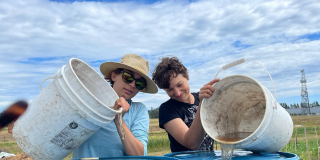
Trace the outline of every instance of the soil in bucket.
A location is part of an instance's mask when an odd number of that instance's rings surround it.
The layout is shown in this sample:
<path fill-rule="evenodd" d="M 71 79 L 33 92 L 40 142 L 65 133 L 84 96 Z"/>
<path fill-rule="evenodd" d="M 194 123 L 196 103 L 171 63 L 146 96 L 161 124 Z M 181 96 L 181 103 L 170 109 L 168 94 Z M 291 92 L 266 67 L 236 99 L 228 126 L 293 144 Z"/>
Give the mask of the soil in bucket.
<path fill-rule="evenodd" d="M 229 133 L 223 136 L 219 136 L 214 139 L 216 139 L 220 141 L 227 142 L 232 142 L 239 141 L 246 138 L 252 134 L 254 132 L 236 132 L 234 133 Z"/>
<path fill-rule="evenodd" d="M 203 127 L 207 134 L 217 142 L 227 144 L 235 144 L 235 149 L 242 149 L 254 152 L 262 152 L 275 153 L 282 149 L 289 141 L 292 135 L 293 125 L 291 117 L 276 101 L 268 89 L 255 80 L 253 78 L 241 75 L 234 75 L 222 79 L 217 83 L 214 84 L 215 91 L 211 97 L 203 100 L 201 105 L 200 116 Z"/>

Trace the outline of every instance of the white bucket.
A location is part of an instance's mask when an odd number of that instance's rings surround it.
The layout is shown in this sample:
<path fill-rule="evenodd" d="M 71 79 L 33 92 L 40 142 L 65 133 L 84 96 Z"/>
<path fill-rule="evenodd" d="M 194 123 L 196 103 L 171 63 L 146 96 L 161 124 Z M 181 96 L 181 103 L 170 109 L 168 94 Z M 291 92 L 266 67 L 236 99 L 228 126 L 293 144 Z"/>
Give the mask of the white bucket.
<path fill-rule="evenodd" d="M 200 115 L 202 124 L 206 133 L 216 141 L 220 143 L 229 144 L 235 144 L 235 148 L 248 150 L 255 152 L 276 152 L 284 148 L 291 138 L 293 130 L 293 122 L 288 112 L 276 102 L 274 98 L 268 89 L 252 78 L 241 75 L 236 75 L 232 76 L 226 77 L 213 85 L 215 91 L 211 97 L 204 99 L 201 105 Z M 220 139 L 218 138 L 235 133 L 240 134 L 240 133 L 247 134 L 241 139 L 228 140 Z"/>
<path fill-rule="evenodd" d="M 71 153 L 77 147 L 87 139 L 100 128 L 108 124 L 114 119 L 115 115 L 122 112 L 122 110 L 114 110 L 109 106 L 113 106 L 118 96 L 106 81 L 91 67 L 79 59 L 72 58 L 67 65 L 63 66 L 55 75 L 46 79 L 54 78 L 54 80 L 33 100 L 25 113 L 16 122 L 13 129 L 13 136 L 22 150 L 31 157 L 35 159 L 42 159 L 46 160 L 53 159 L 62 159 Z"/>

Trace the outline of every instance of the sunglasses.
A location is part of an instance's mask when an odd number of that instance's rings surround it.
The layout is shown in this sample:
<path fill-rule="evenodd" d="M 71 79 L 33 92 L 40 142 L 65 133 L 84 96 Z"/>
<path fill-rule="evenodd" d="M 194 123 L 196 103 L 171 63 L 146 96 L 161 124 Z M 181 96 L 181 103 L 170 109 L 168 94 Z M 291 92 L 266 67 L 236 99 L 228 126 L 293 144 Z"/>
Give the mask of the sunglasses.
<path fill-rule="evenodd" d="M 130 73 L 125 71 L 122 71 L 122 79 L 124 82 L 129 84 L 130 83 L 134 81 L 135 81 L 135 85 L 138 90 L 141 90 L 145 88 L 147 84 L 145 80 L 143 79 L 136 79 L 133 77 L 135 76 Z"/>

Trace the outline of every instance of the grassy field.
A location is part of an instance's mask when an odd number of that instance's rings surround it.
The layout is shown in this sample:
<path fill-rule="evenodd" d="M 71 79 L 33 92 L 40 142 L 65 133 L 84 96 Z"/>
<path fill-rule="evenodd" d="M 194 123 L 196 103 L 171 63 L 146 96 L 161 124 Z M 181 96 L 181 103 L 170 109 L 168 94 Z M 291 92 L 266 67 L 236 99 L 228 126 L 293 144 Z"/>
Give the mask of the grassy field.
<path fill-rule="evenodd" d="M 151 156 L 161 156 L 164 154 L 171 152 L 170 149 L 170 143 L 167 134 L 164 129 L 159 128 L 158 125 L 159 127 L 158 119 L 150 119 L 149 135 L 148 150 L 148 155 Z"/>
<path fill-rule="evenodd" d="M 320 138 L 320 116 L 292 116 L 293 121 L 295 127 L 290 141 L 285 148 L 284 147 L 281 151 L 293 153 L 297 154 L 300 158 L 300 159 L 307 160 L 309 159 L 314 160 L 320 160 L 319 152 Z"/>
<path fill-rule="evenodd" d="M 293 121 L 295 127 L 289 144 L 283 149 L 280 151 L 294 153 L 298 155 L 301 160 L 308 160 L 309 156 L 311 160 L 317 160 L 319 155 L 318 151 L 318 147 L 317 138 L 320 138 L 320 116 L 292 116 Z M 163 154 L 170 153 L 169 142 L 166 132 L 158 127 L 158 119 L 151 119 L 150 122 L 149 134 L 148 153 L 149 156 L 162 156 Z M 22 153 L 22 151 L 13 139 L 12 135 L 7 133 L 7 129 L 5 128 L 0 131 L 0 149 L 7 152 L 17 154 Z M 220 144 L 215 144 L 214 148 L 220 150 Z M 71 159 L 71 155 L 70 155 L 63 160 Z M 307 136 L 308 148 L 306 145 L 306 138 Z M 306 133 L 305 131 L 304 127 L 306 129 Z"/>
<path fill-rule="evenodd" d="M 280 151 L 285 152 L 294 153 L 298 155 L 301 160 L 308 160 L 309 158 L 308 152 L 310 155 L 310 160 L 320 160 L 318 146 L 319 148 L 320 143 L 318 139 L 320 139 L 320 116 L 292 116 L 293 122 L 295 127 L 290 141 L 285 148 Z M 148 155 L 155 155 L 160 156 L 166 153 L 170 153 L 169 145 L 169 141 L 166 132 L 158 127 L 158 119 L 151 119 L 150 124 L 150 129 L 148 149 Z M 220 150 L 220 144 L 215 143 L 214 150 Z M 309 152 L 307 151 L 306 142 L 306 136 L 307 138 Z M 306 128 L 306 133 L 305 135 L 304 128 Z"/>

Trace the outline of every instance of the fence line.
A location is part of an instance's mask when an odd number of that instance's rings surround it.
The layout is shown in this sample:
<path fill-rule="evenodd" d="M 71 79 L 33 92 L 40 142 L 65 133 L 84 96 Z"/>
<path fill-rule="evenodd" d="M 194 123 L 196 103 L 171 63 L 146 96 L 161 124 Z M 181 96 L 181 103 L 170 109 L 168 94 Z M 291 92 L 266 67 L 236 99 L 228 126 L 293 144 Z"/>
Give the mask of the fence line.
<path fill-rule="evenodd" d="M 307 135 L 306 131 L 306 127 L 304 127 L 304 131 L 305 135 L 306 145 L 308 157 L 308 160 L 311 160 L 309 149 L 308 144 Z"/>
<path fill-rule="evenodd" d="M 0 143 L 6 143 L 15 142 L 14 138 L 12 137 L 4 136 L 0 136 Z"/>

